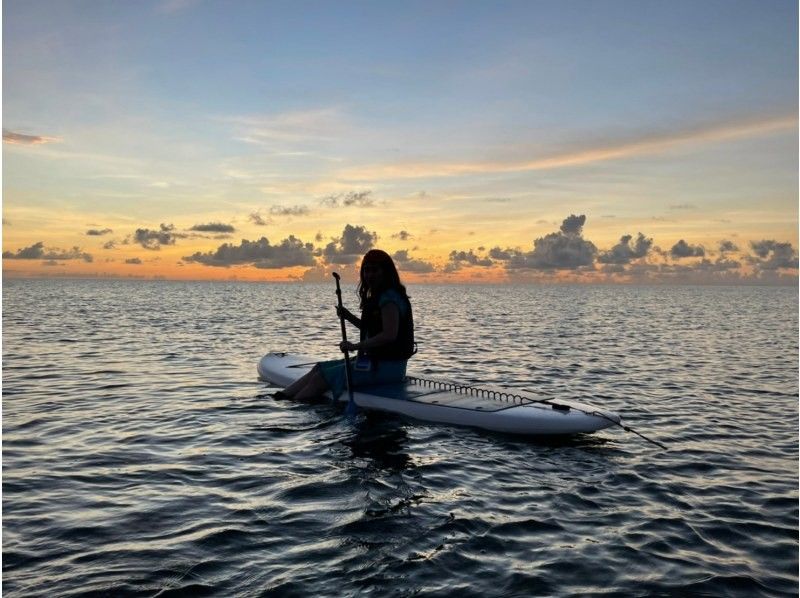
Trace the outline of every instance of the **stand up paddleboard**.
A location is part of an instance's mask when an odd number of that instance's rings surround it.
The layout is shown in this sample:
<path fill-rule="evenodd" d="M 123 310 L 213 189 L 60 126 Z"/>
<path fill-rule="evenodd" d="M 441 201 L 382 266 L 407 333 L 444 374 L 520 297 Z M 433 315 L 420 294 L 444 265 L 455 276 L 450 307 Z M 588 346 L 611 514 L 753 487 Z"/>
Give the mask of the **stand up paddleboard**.
<path fill-rule="evenodd" d="M 614 425 L 620 425 L 620 415 L 578 402 L 547 399 L 527 393 L 492 387 L 464 386 L 409 376 L 404 383 L 354 388 L 353 399 L 360 408 L 394 413 L 424 421 L 466 426 L 507 433 L 530 435 L 564 435 L 593 432 Z M 259 361 L 258 370 L 260 378 L 279 387 L 286 387 L 309 371 L 318 360 L 312 357 L 270 352 Z M 349 397 L 346 391 L 337 399 L 341 402 L 348 402 Z"/>

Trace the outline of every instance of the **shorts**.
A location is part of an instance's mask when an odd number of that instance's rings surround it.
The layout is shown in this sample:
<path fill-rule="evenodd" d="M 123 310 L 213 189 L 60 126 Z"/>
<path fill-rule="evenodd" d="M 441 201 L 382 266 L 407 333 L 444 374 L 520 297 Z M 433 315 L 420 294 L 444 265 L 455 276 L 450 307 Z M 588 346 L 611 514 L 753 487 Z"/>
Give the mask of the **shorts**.
<path fill-rule="evenodd" d="M 361 371 L 353 369 L 354 360 L 351 360 L 351 380 L 354 388 L 376 385 L 402 382 L 406 376 L 407 360 L 383 360 L 376 363 L 376 367 L 369 371 Z M 337 399 L 346 390 L 345 359 L 328 361 L 319 362 L 317 366 L 332 393 L 333 397 Z"/>

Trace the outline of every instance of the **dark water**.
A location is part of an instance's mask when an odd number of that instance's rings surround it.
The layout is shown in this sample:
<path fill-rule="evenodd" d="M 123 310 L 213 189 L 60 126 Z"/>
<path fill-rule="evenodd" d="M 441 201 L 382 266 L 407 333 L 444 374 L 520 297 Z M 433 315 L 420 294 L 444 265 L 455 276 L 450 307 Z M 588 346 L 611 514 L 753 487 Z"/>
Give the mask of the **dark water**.
<path fill-rule="evenodd" d="M 620 412 L 627 424 L 670 445 L 666 453 L 617 428 L 571 440 L 545 442 L 378 416 L 347 421 L 338 407 L 275 402 L 256 376 L 256 361 L 271 348 L 334 357 L 339 334 L 331 286 L 105 281 L 6 281 L 3 288 L 3 590 L 5 596 L 137 595 L 296 596 L 589 596 L 795 596 L 798 585 L 798 293 L 794 288 L 536 287 L 411 287 L 421 348 L 409 373 L 466 382 L 502 384 L 585 401 Z"/>

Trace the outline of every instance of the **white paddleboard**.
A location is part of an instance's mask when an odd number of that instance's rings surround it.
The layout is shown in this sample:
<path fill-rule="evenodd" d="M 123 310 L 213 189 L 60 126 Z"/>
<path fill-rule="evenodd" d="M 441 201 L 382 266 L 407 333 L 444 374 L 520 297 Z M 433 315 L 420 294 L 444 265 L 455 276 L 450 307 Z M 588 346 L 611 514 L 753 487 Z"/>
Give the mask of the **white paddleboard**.
<path fill-rule="evenodd" d="M 409 376 L 404 383 L 358 388 L 354 392 L 354 402 L 363 409 L 389 412 L 424 421 L 474 427 L 500 432 L 529 435 L 564 435 L 593 432 L 620 423 L 620 416 L 613 412 L 602 410 L 590 405 L 571 401 L 553 400 L 514 390 L 486 387 L 461 386 Z M 312 357 L 282 353 L 269 353 L 259 361 L 258 370 L 260 378 L 279 387 L 286 387 L 309 371 L 318 360 Z M 346 390 L 337 400 L 346 402 L 350 399 Z"/>

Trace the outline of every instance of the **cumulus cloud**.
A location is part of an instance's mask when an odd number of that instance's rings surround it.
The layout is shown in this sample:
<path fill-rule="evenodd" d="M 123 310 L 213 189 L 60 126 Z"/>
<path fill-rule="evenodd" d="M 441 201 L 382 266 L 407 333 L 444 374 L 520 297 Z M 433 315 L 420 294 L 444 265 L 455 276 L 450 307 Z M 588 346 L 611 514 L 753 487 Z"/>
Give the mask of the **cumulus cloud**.
<path fill-rule="evenodd" d="M 573 270 L 593 265 L 597 250 L 595 245 L 582 237 L 582 228 L 586 220 L 586 215 L 577 216 L 571 215 L 563 221 L 559 232 L 551 233 L 534 241 L 534 249 L 530 252 L 517 252 L 511 255 L 506 267 L 510 269 L 526 269 L 545 270 L 560 269 Z"/>
<path fill-rule="evenodd" d="M 331 274 L 332 270 L 324 265 L 317 265 L 304 271 L 304 272 L 300 278 L 300 280 L 307 282 L 329 282 L 331 279 Z M 339 272 L 340 276 L 341 272 Z"/>
<path fill-rule="evenodd" d="M 128 264 L 138 265 L 142 264 L 142 260 L 139 258 L 131 258 L 125 260 L 125 263 Z"/>
<path fill-rule="evenodd" d="M 608 251 L 601 253 L 598 258 L 598 262 L 605 264 L 628 264 L 631 260 L 645 257 L 653 245 L 653 239 L 645 237 L 642 233 L 638 233 L 636 241 L 631 245 L 632 235 L 625 235 L 621 237 L 619 243 L 615 245 Z"/>
<path fill-rule="evenodd" d="M 460 269 L 465 266 L 484 267 L 490 267 L 495 264 L 490 258 L 478 256 L 471 248 L 468 252 L 462 251 L 451 251 L 448 257 L 448 262 L 444 269 L 447 272 L 452 272 Z"/>
<path fill-rule="evenodd" d="M 756 256 L 749 256 L 748 261 L 760 270 L 774 271 L 783 268 L 798 269 L 798 256 L 792 245 L 787 242 L 778 242 L 774 240 L 762 240 L 749 243 Z"/>
<path fill-rule="evenodd" d="M 201 232 L 233 233 L 235 230 L 234 226 L 227 224 L 216 222 L 213 222 L 205 224 L 197 224 L 191 227 L 189 230 Z"/>
<path fill-rule="evenodd" d="M 435 267 L 429 262 L 424 261 L 411 258 L 408 254 L 408 250 L 401 250 L 394 253 L 392 257 L 400 271 L 419 273 L 430 273 L 435 271 Z"/>
<path fill-rule="evenodd" d="M 724 240 L 719 243 L 719 251 L 722 253 L 738 251 L 739 250 L 738 246 L 731 241 L 727 240 Z"/>
<path fill-rule="evenodd" d="M 113 233 L 113 230 L 109 228 L 104 229 L 91 229 L 87 230 L 85 234 L 88 236 L 101 236 L 107 234 Z"/>
<path fill-rule="evenodd" d="M 360 264 L 356 263 L 347 265 L 340 264 L 334 265 L 322 263 L 318 263 L 317 265 L 304 271 L 302 275 L 298 279 L 308 282 L 319 282 L 332 283 L 332 274 L 335 270 L 341 277 L 342 281 L 351 284 L 355 284 L 359 281 Z"/>
<path fill-rule="evenodd" d="M 270 214 L 278 216 L 305 216 L 309 214 L 310 210 L 308 206 L 297 205 L 289 207 L 285 207 L 280 205 L 275 205 L 270 208 Z"/>
<path fill-rule="evenodd" d="M 58 141 L 58 138 L 34 135 L 29 135 L 13 132 L 4 128 L 3 131 L 3 142 L 16 145 L 36 145 L 49 143 Z"/>
<path fill-rule="evenodd" d="M 44 253 L 44 244 L 40 241 L 29 247 L 20 249 L 15 253 L 8 251 L 3 252 L 2 257 L 5 259 L 43 259 Z"/>
<path fill-rule="evenodd" d="M 391 235 L 391 238 L 395 239 L 399 239 L 403 241 L 407 241 L 408 239 L 412 238 L 412 235 L 408 232 L 404 230 L 402 230 L 397 233 Z"/>
<path fill-rule="evenodd" d="M 705 249 L 701 246 L 695 246 L 688 244 L 685 240 L 681 239 L 670 249 L 670 255 L 674 258 L 679 259 L 689 257 L 701 257 L 705 256 Z"/>
<path fill-rule="evenodd" d="M 741 266 L 740 262 L 722 257 L 712 262 L 704 257 L 699 263 L 694 265 L 694 270 L 704 272 L 723 272 L 737 269 Z"/>
<path fill-rule="evenodd" d="M 520 252 L 516 249 L 508 248 L 504 250 L 497 246 L 489 249 L 489 257 L 495 260 L 502 261 L 506 261 L 511 260 L 513 256 Z"/>
<path fill-rule="evenodd" d="M 216 251 L 204 253 L 198 252 L 183 258 L 186 262 L 193 262 L 216 267 L 226 267 L 249 264 L 257 268 L 274 269 L 297 266 L 315 266 L 315 261 L 313 257 L 314 248 L 311 243 L 304 243 L 299 239 L 291 235 L 279 244 L 273 246 L 265 236 L 256 241 L 242 240 L 239 246 L 226 243 L 218 247 Z"/>
<path fill-rule="evenodd" d="M 137 229 L 134 234 L 134 241 L 146 249 L 155 250 L 159 250 L 162 245 L 175 245 L 175 239 L 185 236 L 174 232 L 174 225 L 170 224 L 168 225 L 161 223 L 159 230 L 141 229 Z"/>
<path fill-rule="evenodd" d="M 582 232 L 582 227 L 584 226 L 586 219 L 586 215 L 577 216 L 571 215 L 564 220 L 560 228 L 561 232 L 566 235 L 580 235 Z"/>
<path fill-rule="evenodd" d="M 344 229 L 341 237 L 333 239 L 323 250 L 322 254 L 328 263 L 345 264 L 354 263 L 364 255 L 369 249 L 373 248 L 374 244 L 377 240 L 377 233 L 368 231 L 364 226 L 354 226 L 347 224 Z"/>
<path fill-rule="evenodd" d="M 86 262 L 92 262 L 93 258 L 90 254 L 83 252 L 80 248 L 76 246 L 68 250 L 53 248 L 45 248 L 44 243 L 40 241 L 28 247 L 17 250 L 16 252 L 6 251 L 2 253 L 2 259 L 41 260 L 46 260 L 51 262 L 58 261 L 81 259 Z"/>
<path fill-rule="evenodd" d="M 626 269 L 624 264 L 611 263 L 607 263 L 603 265 L 600 271 L 607 274 L 618 274 L 625 273 Z"/>
<path fill-rule="evenodd" d="M 374 204 L 374 200 L 371 196 L 372 192 L 370 189 L 366 191 L 342 193 L 330 195 L 322 199 L 320 203 L 324 206 L 334 208 L 341 206 L 346 207 L 352 206 L 363 207 L 372 207 Z"/>

